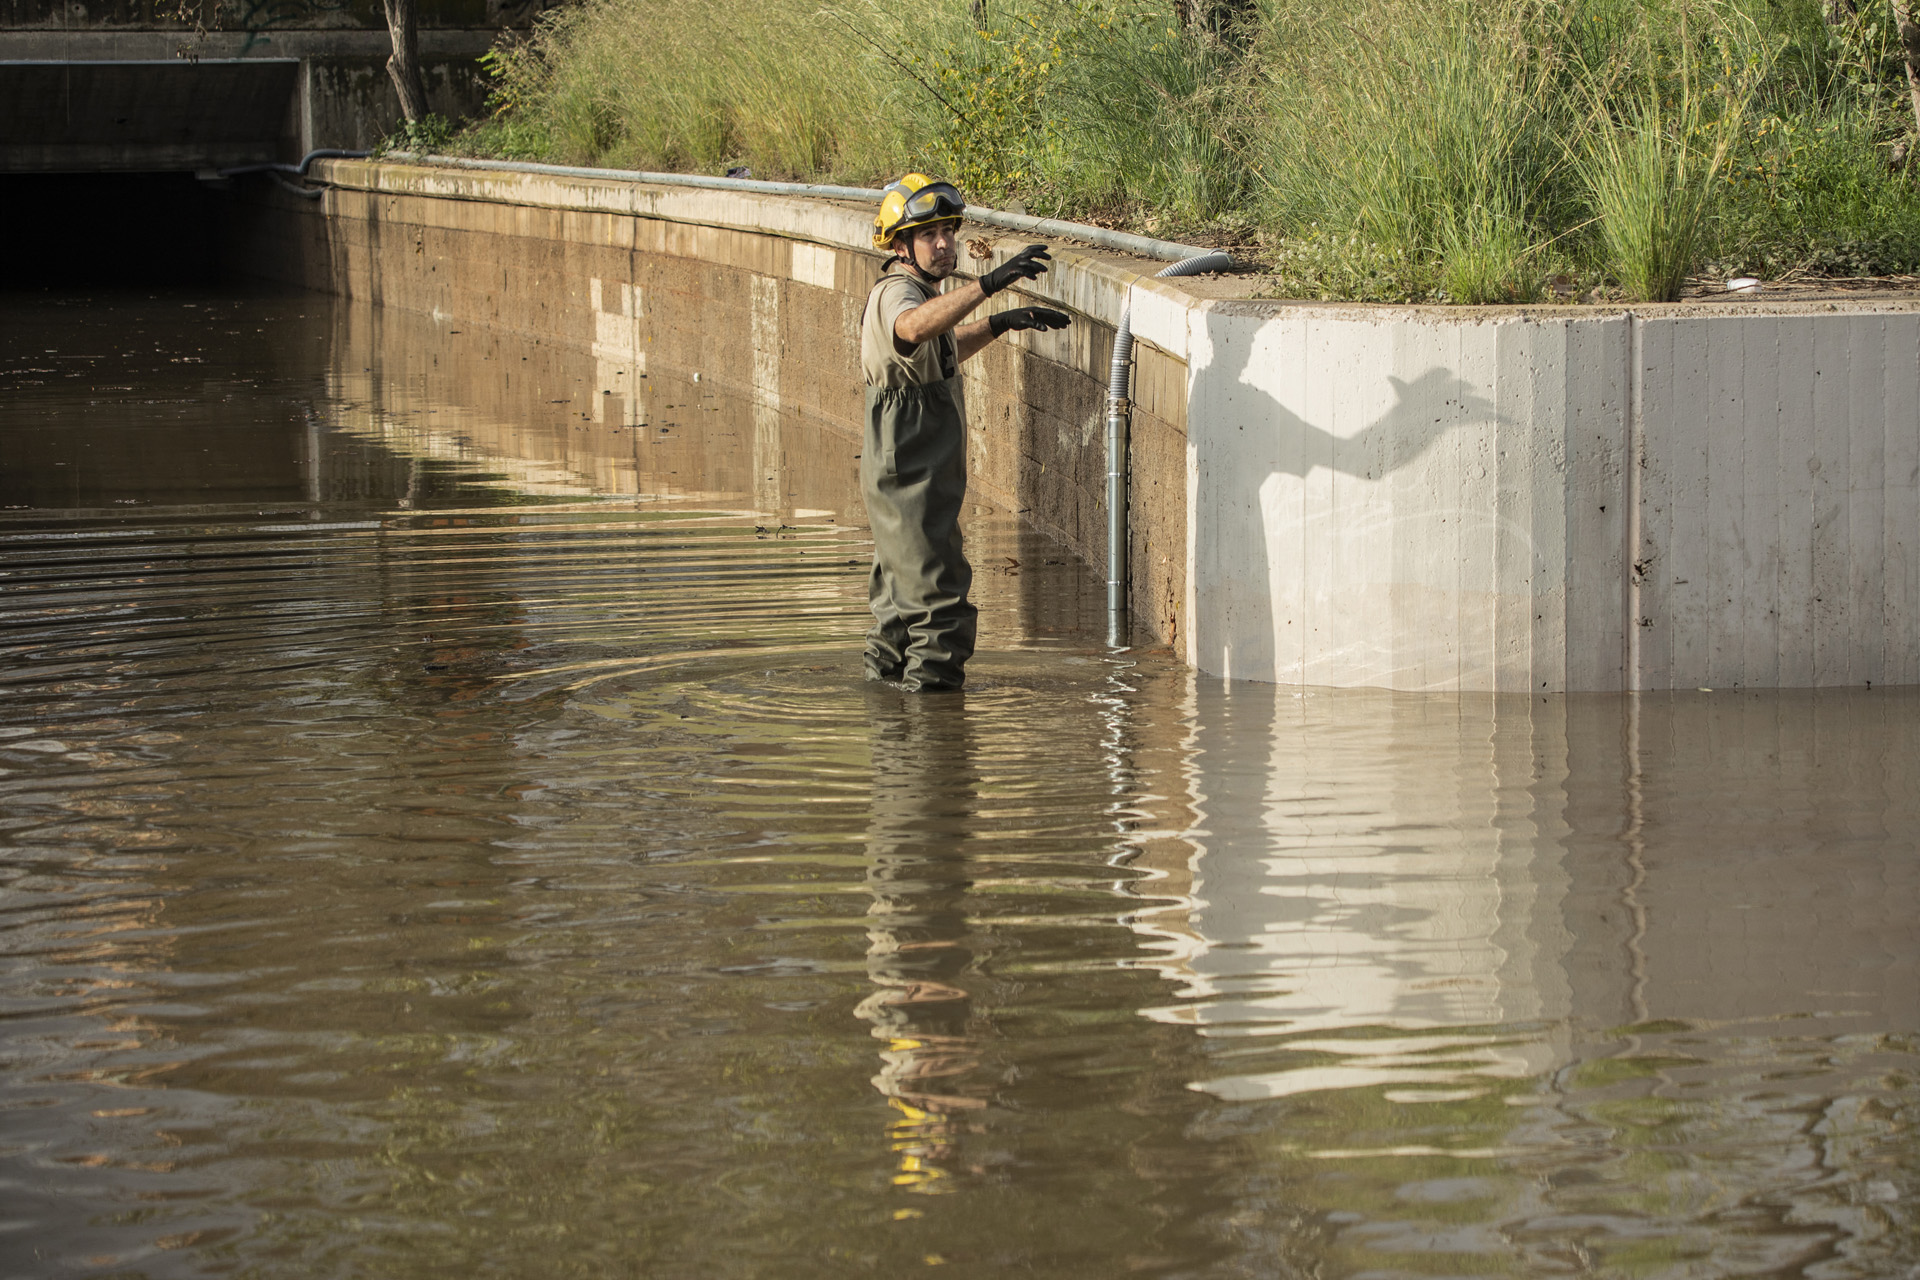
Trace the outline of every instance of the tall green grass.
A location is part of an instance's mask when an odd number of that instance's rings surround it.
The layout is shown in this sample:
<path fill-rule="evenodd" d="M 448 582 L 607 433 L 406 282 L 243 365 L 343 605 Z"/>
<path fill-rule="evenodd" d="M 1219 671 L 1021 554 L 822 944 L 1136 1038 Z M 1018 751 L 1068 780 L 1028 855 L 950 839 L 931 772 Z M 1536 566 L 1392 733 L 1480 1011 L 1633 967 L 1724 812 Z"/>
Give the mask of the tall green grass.
<path fill-rule="evenodd" d="M 1674 300 L 1698 261 L 1709 218 L 1758 84 L 1764 78 L 1772 52 L 1763 41 L 1748 39 L 1750 27 L 1737 23 L 1715 29 L 1708 46 L 1718 66 L 1690 47 L 1684 23 L 1679 30 L 1681 49 L 1678 58 L 1661 58 L 1650 45 L 1625 67 L 1629 87 L 1623 94 L 1610 81 L 1589 79 L 1591 114 L 1579 133 L 1573 162 L 1595 216 L 1599 246 L 1628 298 Z"/>
<path fill-rule="evenodd" d="M 1258 151 L 1251 159 L 1263 221 L 1297 236 L 1357 239 L 1388 250 L 1401 265 L 1397 288 L 1410 294 L 1439 293 L 1465 301 L 1511 300 L 1531 295 L 1545 244 L 1561 214 L 1564 114 L 1553 84 L 1559 68 L 1536 40 L 1537 7 L 1519 3 L 1427 3 L 1411 0 L 1393 24 L 1377 26 L 1378 12 L 1304 5 L 1266 28 L 1255 47 Z"/>
<path fill-rule="evenodd" d="M 1899 172 L 1887 165 L 1892 144 L 1913 129 L 1887 0 L 1864 0 L 1831 22 L 1823 0 L 1242 0 L 1189 4 L 1186 26 L 1169 0 L 768 0 L 753 6 L 707 7 L 657 0 L 585 0 L 547 15 L 529 41 L 495 50 L 496 112 L 458 143 L 472 152 L 626 166 L 879 183 L 913 167 L 955 178 L 973 199 L 1232 244 L 1270 270 L 1272 291 L 1296 296 L 1488 302 L 1571 296 L 1671 297 L 1695 273 L 1920 271 L 1920 164 Z"/>
<path fill-rule="evenodd" d="M 976 173 L 985 195 L 1018 197 L 1031 207 L 1057 213 L 1093 213 L 1148 223 L 1200 224 L 1234 213 L 1248 182 L 1235 153 L 1245 110 L 1237 80 L 1243 51 L 1211 32 L 1180 27 L 1171 17 L 1172 6 L 1146 0 L 999 1 L 981 26 L 953 30 L 929 58 L 943 77 L 960 81 L 1006 83 L 1023 105 L 1012 127 L 993 135 L 933 119 L 938 152 L 962 174 Z M 1038 54 L 1044 73 L 1020 79 Z"/>
<path fill-rule="evenodd" d="M 547 15 L 529 39 L 497 48 L 487 59 L 495 78 L 494 116 L 469 131 L 462 145 L 472 153 L 711 171 L 744 165 L 763 175 L 885 180 L 915 166 L 953 176 L 979 198 L 1022 202 L 1033 209 L 1196 224 L 1230 213 L 1246 182 L 1230 148 L 1235 116 L 1242 106 L 1235 92 L 1236 54 L 1219 40 L 1169 23 L 1166 6 L 1146 0 L 995 0 L 977 25 L 968 4 L 947 0 L 830 4 L 776 0 L 750 7 L 693 7 L 656 0 L 587 0 Z"/>
<path fill-rule="evenodd" d="M 1694 141 L 1700 127 L 1698 102 L 1685 101 L 1669 111 L 1657 87 L 1649 86 L 1644 99 L 1623 109 L 1617 119 L 1604 112 L 1584 140 L 1577 162 L 1596 216 L 1599 241 L 1627 297 L 1665 301 L 1677 298 L 1696 260 L 1716 182 L 1725 162 L 1723 147 L 1704 154 Z"/>
<path fill-rule="evenodd" d="M 713 171 L 744 164 L 769 177 L 869 178 L 899 168 L 909 157 L 910 122 L 923 109 L 902 83 L 857 45 L 849 58 L 849 35 L 810 6 L 774 0 L 759 5 L 699 6 L 647 0 L 589 0 L 547 13 L 528 40 L 496 49 L 489 59 L 496 83 L 493 118 L 468 133 L 466 147 L 478 153 L 547 158 L 566 163 Z M 872 16 L 855 12 L 852 22 L 864 25 Z"/>

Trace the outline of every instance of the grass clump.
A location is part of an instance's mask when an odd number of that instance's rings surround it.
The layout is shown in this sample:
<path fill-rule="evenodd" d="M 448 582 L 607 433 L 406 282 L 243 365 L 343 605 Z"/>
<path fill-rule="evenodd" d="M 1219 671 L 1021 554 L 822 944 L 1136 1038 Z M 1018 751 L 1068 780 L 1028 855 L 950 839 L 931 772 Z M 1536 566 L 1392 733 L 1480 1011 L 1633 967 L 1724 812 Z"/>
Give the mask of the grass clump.
<path fill-rule="evenodd" d="M 765 0 L 754 7 L 694 8 L 661 0 L 585 0 L 544 16 L 531 38 L 490 53 L 496 112 L 452 144 L 470 153 L 591 164 L 878 184 L 910 168 L 951 177 L 976 201 L 1234 245 L 1270 272 L 1269 293 L 1320 298 L 1491 303 L 1558 297 L 1672 298 L 1694 274 L 1887 274 L 1920 270 L 1920 166 L 1891 163 L 1915 128 L 1890 0 L 1348 0 L 892 0 Z"/>
<path fill-rule="evenodd" d="M 1674 120 L 1664 108 L 1657 90 L 1650 90 L 1645 99 L 1624 109 L 1617 119 L 1604 114 L 1584 142 L 1577 163 L 1597 218 L 1599 240 L 1627 297 L 1665 301 L 1676 297 L 1692 267 L 1723 155 L 1702 156 L 1693 144 L 1694 112 L 1684 105 Z"/>
<path fill-rule="evenodd" d="M 1702 84 L 1694 58 L 1682 57 L 1666 82 L 1656 58 L 1630 78 L 1640 82 L 1626 96 L 1594 91 L 1592 119 L 1582 132 L 1574 163 L 1595 218 L 1600 248 L 1628 298 L 1674 300 L 1697 263 L 1708 220 L 1758 80 L 1764 73 L 1765 48 L 1736 50 L 1722 40 L 1719 47 L 1723 72 L 1710 83 Z M 1743 63 L 1744 78 L 1731 68 Z"/>
<path fill-rule="evenodd" d="M 866 57 L 847 58 L 847 36 L 809 7 L 774 0 L 760 5 L 707 7 L 642 0 L 590 0 L 544 14 L 530 39 L 496 48 L 487 58 L 495 83 L 492 116 L 461 140 L 467 152 L 583 164 L 669 170 L 718 171 L 745 164 L 767 177 L 818 178 L 867 177 L 898 167 L 907 157 L 906 132 L 896 124 L 904 88 Z"/>

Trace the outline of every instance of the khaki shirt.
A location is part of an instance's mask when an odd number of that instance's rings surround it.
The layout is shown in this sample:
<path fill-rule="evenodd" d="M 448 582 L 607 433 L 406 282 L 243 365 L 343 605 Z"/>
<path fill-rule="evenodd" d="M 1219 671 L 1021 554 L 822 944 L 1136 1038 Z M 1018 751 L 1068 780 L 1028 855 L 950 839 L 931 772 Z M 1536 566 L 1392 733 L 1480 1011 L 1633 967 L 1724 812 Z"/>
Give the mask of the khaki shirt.
<path fill-rule="evenodd" d="M 902 313 L 938 295 L 937 287 L 926 284 L 910 270 L 889 266 L 868 297 L 862 324 L 862 367 L 866 386 L 890 389 L 933 384 L 958 376 L 957 342 L 952 330 L 914 348 L 910 355 L 901 355 L 894 342 L 894 325 Z"/>

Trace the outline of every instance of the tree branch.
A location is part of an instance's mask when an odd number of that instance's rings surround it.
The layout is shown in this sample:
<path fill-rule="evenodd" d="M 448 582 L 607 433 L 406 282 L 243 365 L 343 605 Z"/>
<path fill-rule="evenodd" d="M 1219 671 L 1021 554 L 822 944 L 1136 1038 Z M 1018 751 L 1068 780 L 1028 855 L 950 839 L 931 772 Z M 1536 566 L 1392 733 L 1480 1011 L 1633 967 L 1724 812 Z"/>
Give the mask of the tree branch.
<path fill-rule="evenodd" d="M 382 0 L 392 45 L 392 53 L 387 66 L 397 92 L 403 115 L 408 122 L 417 122 L 428 114 L 427 98 L 418 56 L 417 15 L 416 0 Z"/>
<path fill-rule="evenodd" d="M 1916 130 L 1920 130 L 1920 25 L 1914 22 L 1912 0 L 1893 0 L 1892 4 L 1899 36 L 1905 55 L 1905 69 L 1915 121 Z"/>

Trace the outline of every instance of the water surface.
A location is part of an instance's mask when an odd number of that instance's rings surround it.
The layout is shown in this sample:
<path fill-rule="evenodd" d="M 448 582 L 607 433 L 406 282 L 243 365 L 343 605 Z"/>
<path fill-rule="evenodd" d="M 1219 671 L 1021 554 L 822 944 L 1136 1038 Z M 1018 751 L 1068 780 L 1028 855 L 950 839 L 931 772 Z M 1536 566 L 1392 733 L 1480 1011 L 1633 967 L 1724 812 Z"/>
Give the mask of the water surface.
<path fill-rule="evenodd" d="M 1920 903 L 1920 698 L 1905 690 L 1525 699 L 1275 688 L 1197 678 L 1159 651 L 1106 648 L 1100 583 L 1061 549 L 983 501 L 968 522 L 983 638 L 966 695 L 911 698 L 859 679 L 867 552 L 851 441 L 669 369 L 629 389 L 590 356 L 313 297 L 172 294 L 7 298 L 0 315 L 0 1273 L 9 1276 L 843 1276 L 925 1271 L 987 1276 L 1902 1276 L 1920 1266 L 1916 918 Z"/>

